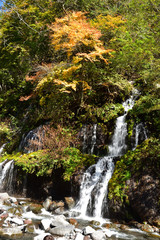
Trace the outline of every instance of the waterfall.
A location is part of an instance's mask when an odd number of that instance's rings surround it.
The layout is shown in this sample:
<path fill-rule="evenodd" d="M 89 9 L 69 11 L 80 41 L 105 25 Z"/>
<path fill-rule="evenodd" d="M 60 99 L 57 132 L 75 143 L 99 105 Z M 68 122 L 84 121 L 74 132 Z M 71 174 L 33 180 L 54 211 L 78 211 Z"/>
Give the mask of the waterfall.
<path fill-rule="evenodd" d="M 0 157 L 2 155 L 4 148 L 6 144 L 7 143 L 3 144 L 0 148 Z"/>
<path fill-rule="evenodd" d="M 14 168 L 14 160 L 9 161 L 7 160 L 3 161 L 5 162 L 0 163 L 0 191 L 4 191 L 13 192 L 13 184 Z"/>
<path fill-rule="evenodd" d="M 103 214 L 108 212 L 107 205 L 108 183 L 113 173 L 114 169 L 114 163 L 113 158 L 115 157 L 122 156 L 126 152 L 127 148 L 126 140 L 127 134 L 127 124 L 125 121 L 128 110 L 132 108 L 134 104 L 135 98 L 138 95 L 136 91 L 132 96 L 123 103 L 125 114 L 117 118 L 114 132 L 111 143 L 109 146 L 109 151 L 108 155 L 101 158 L 98 161 L 95 165 L 90 166 L 84 174 L 82 182 L 80 189 L 80 198 L 74 210 L 78 211 L 80 213 L 80 217 L 91 216 L 98 218 L 104 217 Z M 96 126 L 93 126 L 93 130 L 92 145 L 93 149 L 96 142 Z"/>
<path fill-rule="evenodd" d="M 147 139 L 147 133 L 145 128 L 143 124 L 144 123 L 140 123 L 136 125 L 135 130 L 135 143 L 133 149 L 134 150 L 137 146 L 138 144 Z"/>
<path fill-rule="evenodd" d="M 94 124 L 93 127 L 93 132 L 91 144 L 91 149 L 90 153 L 93 154 L 95 145 L 96 145 L 96 138 L 97 128 L 97 124 Z"/>
<path fill-rule="evenodd" d="M 97 137 L 97 124 L 92 124 L 94 125 L 84 125 L 81 130 L 82 140 L 83 144 L 82 147 L 82 151 L 83 153 L 94 154 L 96 145 Z"/>
<path fill-rule="evenodd" d="M 19 151 L 22 151 L 26 153 L 29 153 L 42 149 L 42 141 L 40 131 L 42 130 L 42 126 L 40 126 L 36 128 L 35 129 L 30 131 L 25 135 L 23 135 L 21 142 L 19 146 Z"/>

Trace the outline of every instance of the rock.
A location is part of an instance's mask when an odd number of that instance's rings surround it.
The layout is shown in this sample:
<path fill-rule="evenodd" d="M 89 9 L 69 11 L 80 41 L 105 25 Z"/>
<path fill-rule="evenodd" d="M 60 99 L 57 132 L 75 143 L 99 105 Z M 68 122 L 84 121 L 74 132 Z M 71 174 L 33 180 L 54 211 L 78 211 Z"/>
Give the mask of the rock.
<path fill-rule="evenodd" d="M 129 227 L 126 225 L 122 224 L 120 227 L 121 230 L 129 230 Z"/>
<path fill-rule="evenodd" d="M 13 235 L 22 235 L 22 233 L 21 229 L 20 229 L 16 227 L 13 228 L 9 227 L 7 228 L 1 228 L 0 230 L 0 234 L 12 236 Z"/>
<path fill-rule="evenodd" d="M 77 220 L 71 218 L 70 220 L 69 218 L 69 223 L 75 226 L 76 228 L 78 225 L 78 224 Z"/>
<path fill-rule="evenodd" d="M 50 195 L 43 203 L 43 207 L 46 208 L 44 209 L 48 211 L 50 207 L 50 206 L 52 203 L 52 197 Z"/>
<path fill-rule="evenodd" d="M 54 213 L 55 211 L 55 214 L 61 215 L 64 211 L 64 207 L 60 207 L 56 209 L 55 209 Z"/>
<path fill-rule="evenodd" d="M 50 228 L 50 226 L 52 222 L 52 220 L 50 219 L 42 219 L 41 221 L 41 225 L 42 227 L 45 231 Z"/>
<path fill-rule="evenodd" d="M 9 217 L 5 220 L 8 221 L 11 223 L 14 223 L 18 225 L 23 225 L 24 223 L 22 219 L 15 217 L 11 218 Z"/>
<path fill-rule="evenodd" d="M 75 206 L 75 202 L 73 198 L 71 197 L 65 197 L 65 202 L 67 209 L 71 209 Z"/>
<path fill-rule="evenodd" d="M 75 239 L 76 240 L 84 240 L 84 235 L 80 234 L 82 233 L 77 233 Z"/>
<path fill-rule="evenodd" d="M 65 226 L 69 225 L 69 222 L 66 221 L 64 216 L 63 215 L 59 215 L 61 216 L 58 216 L 53 219 L 52 218 L 51 226 L 53 227 L 57 227 L 62 226 L 60 227 Z"/>
<path fill-rule="evenodd" d="M 51 235 L 46 235 L 43 240 L 54 240 L 54 237 Z"/>
<path fill-rule="evenodd" d="M 153 221 L 153 224 L 156 226 L 160 228 L 160 216 L 156 217 Z"/>
<path fill-rule="evenodd" d="M 9 201 L 12 203 L 16 204 L 17 206 L 18 202 L 17 199 L 14 197 L 10 197 Z"/>
<path fill-rule="evenodd" d="M 152 228 L 153 227 L 148 224 L 143 224 L 141 229 L 143 229 L 141 230 L 149 233 L 153 233 L 154 231 L 154 229 Z"/>
<path fill-rule="evenodd" d="M 96 231 L 91 234 L 91 238 L 94 240 L 106 240 L 107 239 L 105 233 L 103 231 L 99 230 L 97 231 Z"/>
<path fill-rule="evenodd" d="M 57 209 L 57 208 L 64 207 L 64 202 L 62 201 L 58 201 L 60 202 L 53 201 L 49 208 L 49 211 L 53 211 Z"/>
<path fill-rule="evenodd" d="M 110 223 L 105 223 L 101 226 L 108 229 L 111 227 Z"/>
<path fill-rule="evenodd" d="M 3 212 L 0 216 L 1 219 L 6 219 L 8 217 L 8 213 L 7 212 Z"/>
<path fill-rule="evenodd" d="M 24 225 L 25 224 L 29 225 L 32 224 L 32 220 L 30 219 L 25 219 L 24 221 Z"/>
<path fill-rule="evenodd" d="M 65 235 L 69 234 L 74 230 L 74 226 L 69 224 L 68 226 L 62 226 L 64 227 L 61 226 L 49 229 L 49 232 L 53 235 L 65 236 Z"/>
<path fill-rule="evenodd" d="M 0 204 L 4 204 L 4 202 L 10 198 L 8 194 L 9 193 L 4 192 L 6 193 L 0 193 Z"/>
<path fill-rule="evenodd" d="M 91 237 L 89 236 L 84 236 L 84 239 L 82 240 L 91 240 Z"/>
<path fill-rule="evenodd" d="M 94 220 L 89 223 L 96 226 L 98 226 L 100 225 L 100 223 L 101 222 L 97 221 Z"/>
<path fill-rule="evenodd" d="M 30 224 L 26 226 L 26 232 L 29 233 L 34 233 L 35 229 L 35 225 L 31 224 Z"/>
<path fill-rule="evenodd" d="M 26 205 L 26 211 L 31 211 L 36 214 L 37 214 L 41 213 L 42 205 L 40 204 L 35 203 L 31 203 L 28 207 L 28 209 Z"/>
<path fill-rule="evenodd" d="M 44 240 L 45 237 L 51 234 L 47 233 L 41 233 L 41 234 L 35 237 L 34 236 L 34 240 Z"/>
<path fill-rule="evenodd" d="M 92 227 L 88 226 L 84 228 L 83 231 L 84 235 L 88 235 L 94 233 L 92 232 L 96 232 L 95 231 Z"/>

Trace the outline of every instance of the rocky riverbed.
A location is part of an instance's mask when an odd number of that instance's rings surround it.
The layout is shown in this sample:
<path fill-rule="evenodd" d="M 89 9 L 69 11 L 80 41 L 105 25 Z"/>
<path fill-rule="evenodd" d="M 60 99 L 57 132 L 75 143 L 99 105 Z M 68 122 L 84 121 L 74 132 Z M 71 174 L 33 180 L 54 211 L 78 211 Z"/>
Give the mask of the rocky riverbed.
<path fill-rule="evenodd" d="M 103 219 L 80 219 L 77 217 L 71 217 L 79 214 L 71 210 L 74 205 L 74 200 L 71 198 L 66 198 L 65 201 L 53 201 L 50 197 L 40 204 L 34 202 L 29 199 L 25 199 L 12 197 L 5 193 L 0 193 L 0 239 L 7 240 L 15 239 L 32 240 L 30 239 L 39 240 L 96 240 L 119 239 L 132 239 L 141 240 L 145 239 L 152 240 L 160 239 L 159 233 L 160 229 L 156 226 L 152 226 L 146 223 L 140 223 L 133 221 L 127 224 L 115 222 L 115 223 Z"/>

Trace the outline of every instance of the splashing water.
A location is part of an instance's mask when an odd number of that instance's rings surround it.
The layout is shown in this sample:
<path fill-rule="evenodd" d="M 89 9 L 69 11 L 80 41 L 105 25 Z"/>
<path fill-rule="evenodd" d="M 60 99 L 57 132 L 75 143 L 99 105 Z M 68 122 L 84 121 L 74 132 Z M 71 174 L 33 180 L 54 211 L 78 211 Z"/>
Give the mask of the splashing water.
<path fill-rule="evenodd" d="M 90 166 L 84 174 L 82 183 L 80 189 L 80 199 L 76 206 L 74 210 L 80 213 L 80 217 L 84 218 L 86 215 L 96 217 L 96 219 L 103 217 L 103 212 L 108 213 L 107 205 L 108 183 L 113 173 L 114 169 L 114 163 L 113 158 L 115 157 L 122 156 L 126 152 L 127 148 L 126 140 L 127 134 L 127 123 L 125 122 L 127 113 L 130 108 L 131 110 L 134 105 L 135 97 L 137 95 L 137 91 L 131 97 L 123 103 L 125 114 L 117 118 L 116 123 L 115 130 L 113 135 L 111 144 L 109 146 L 109 151 L 108 156 L 103 157 L 98 160 L 97 164 Z M 93 149 L 95 144 L 96 136 L 96 126 L 93 126 Z"/>

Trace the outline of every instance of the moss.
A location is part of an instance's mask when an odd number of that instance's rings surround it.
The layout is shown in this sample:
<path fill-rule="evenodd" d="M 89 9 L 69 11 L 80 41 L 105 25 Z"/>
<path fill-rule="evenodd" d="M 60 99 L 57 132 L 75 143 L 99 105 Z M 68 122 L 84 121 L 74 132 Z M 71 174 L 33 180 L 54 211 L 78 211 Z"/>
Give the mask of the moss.
<path fill-rule="evenodd" d="M 160 165 L 159 161 L 160 157 L 160 145 L 159 140 L 154 138 L 150 138 L 145 141 L 140 145 L 133 151 L 129 151 L 118 161 L 117 161 L 114 173 L 109 183 L 109 193 L 108 195 L 109 199 L 120 200 L 122 203 L 126 198 L 127 200 L 127 192 L 126 181 L 132 177 L 134 176 L 137 180 L 138 182 L 139 177 L 146 171 L 152 171 L 150 172 L 159 178 L 160 178 Z"/>
<path fill-rule="evenodd" d="M 95 163 L 96 159 L 96 156 L 92 155 L 84 154 L 81 153 L 78 149 L 69 147 L 65 149 L 63 156 L 61 159 L 53 159 L 50 155 L 50 154 L 43 150 L 41 150 L 27 154 L 18 153 L 6 155 L 0 158 L 0 162 L 4 161 L 4 160 L 8 159 L 8 161 L 14 159 L 15 163 L 15 165 L 24 171 L 24 172 L 32 174 L 34 173 L 38 176 L 51 176 L 53 171 L 58 168 L 63 168 L 64 170 L 64 176 L 63 174 L 64 180 L 65 180 L 69 181 L 74 172 L 81 168 L 87 168 L 91 165 Z"/>

